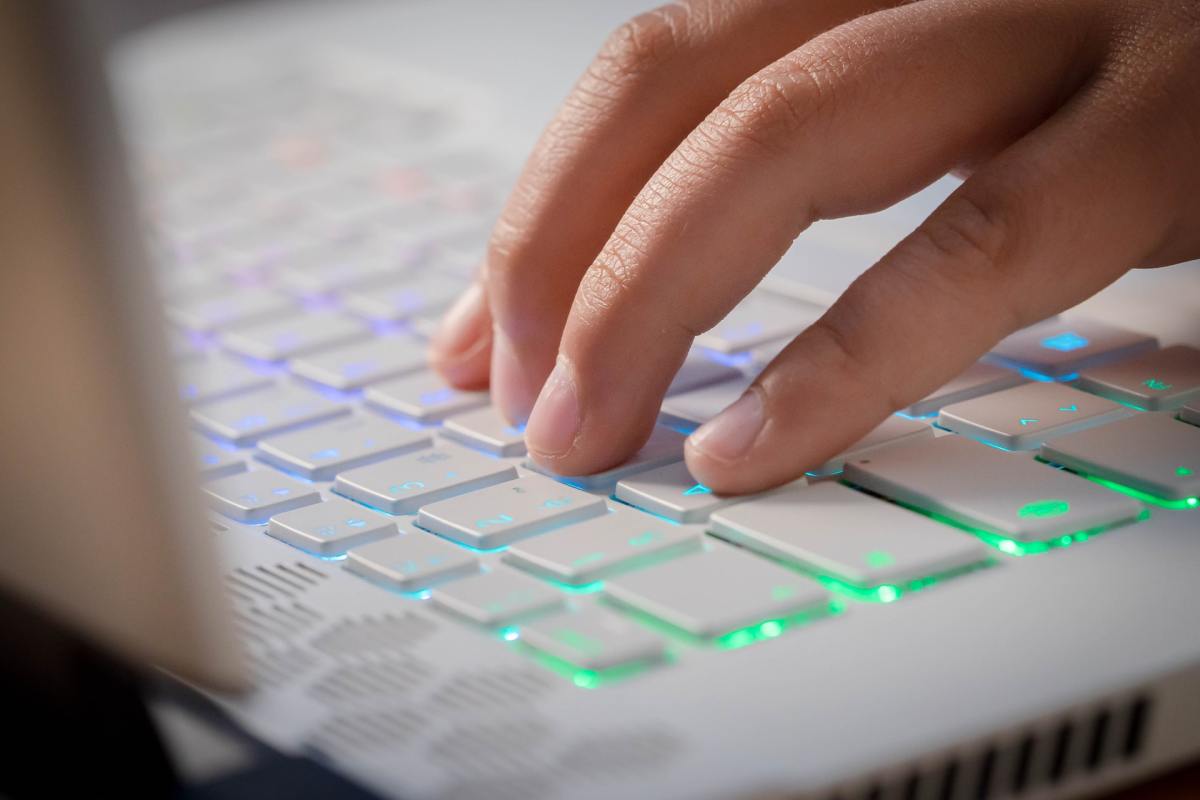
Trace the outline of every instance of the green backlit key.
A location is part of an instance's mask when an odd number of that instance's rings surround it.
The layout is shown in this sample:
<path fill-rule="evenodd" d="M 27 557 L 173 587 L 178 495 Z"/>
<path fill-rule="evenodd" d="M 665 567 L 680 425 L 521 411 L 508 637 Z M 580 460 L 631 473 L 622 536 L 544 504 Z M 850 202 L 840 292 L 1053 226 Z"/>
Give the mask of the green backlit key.
<path fill-rule="evenodd" d="M 1069 435 L 1045 444 L 1041 452 L 1045 459 L 1065 466 L 1069 469 L 1112 481 L 1166 500 L 1182 501 L 1200 496 L 1200 429 L 1176 420 L 1170 412 L 1157 413 L 1145 412 L 1109 425 Z"/>
<path fill-rule="evenodd" d="M 1024 542 L 1038 542 L 1136 519 L 1144 509 L 1137 501 L 1036 461 L 1026 454 L 1006 453 L 960 436 L 945 436 L 883 451 L 846 464 L 845 479 L 885 497 L 925 511 L 940 514 L 966 526 Z"/>
<path fill-rule="evenodd" d="M 572 585 L 583 585 L 650 562 L 700 548 L 702 529 L 698 526 L 678 526 L 629 509 L 616 507 L 607 514 L 513 545 L 504 559 L 529 570 Z"/>
<path fill-rule="evenodd" d="M 521 639 L 530 646 L 584 670 L 601 671 L 634 664 L 659 661 L 665 656 L 665 642 L 660 636 L 608 609 L 594 606 L 577 611 L 571 611 L 539 619 L 521 626 Z"/>
<path fill-rule="evenodd" d="M 509 568 L 501 566 L 489 572 L 462 579 L 434 589 L 430 597 L 435 604 L 483 626 L 494 627 L 504 625 L 533 615 L 556 610 L 565 604 L 565 595 L 548 584 Z"/>
<path fill-rule="evenodd" d="M 1114 400 L 1150 410 L 1164 410 L 1177 408 L 1194 399 L 1200 398 L 1200 350 L 1185 345 L 1176 345 L 1135 358 L 1089 370 L 1081 374 L 1077 384 L 1079 388 Z"/>
<path fill-rule="evenodd" d="M 272 516 L 267 530 L 271 536 L 294 546 L 325 557 L 341 554 L 347 549 L 398 534 L 398 530 L 394 522 L 357 504 L 337 498 Z"/>
<path fill-rule="evenodd" d="M 715 541 L 711 550 L 683 557 L 612 579 L 606 585 L 606 594 L 621 604 L 661 620 L 692 635 L 705 638 L 719 637 L 773 620 L 781 620 L 810 611 L 825 610 L 831 596 L 817 583 L 763 558 Z"/>
<path fill-rule="evenodd" d="M 950 572 L 984 561 L 989 555 L 988 547 L 975 538 L 919 514 L 831 481 L 808 486 L 788 487 L 715 512 L 708 527 L 714 533 L 747 548 L 862 587 L 907 583 Z"/>

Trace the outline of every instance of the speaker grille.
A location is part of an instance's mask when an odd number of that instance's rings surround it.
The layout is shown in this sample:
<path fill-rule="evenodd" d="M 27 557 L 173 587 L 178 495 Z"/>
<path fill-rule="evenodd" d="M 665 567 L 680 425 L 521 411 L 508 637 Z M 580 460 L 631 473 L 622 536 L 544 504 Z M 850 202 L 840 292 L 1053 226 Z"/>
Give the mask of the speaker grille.
<path fill-rule="evenodd" d="M 557 685 L 549 674 L 520 668 L 502 668 L 458 675 L 448 680 L 433 693 L 431 702 L 444 709 L 455 711 L 477 711 L 490 708 L 502 708 L 518 705 L 524 706 L 534 701 Z"/>
<path fill-rule="evenodd" d="M 682 744 L 675 736 L 664 730 L 643 728 L 611 731 L 578 739 L 562 754 L 558 763 L 563 770 L 591 777 L 625 777 L 658 769 L 682 751 Z"/>
<path fill-rule="evenodd" d="M 308 749 L 332 758 L 359 755 L 382 748 L 393 749 L 407 744 L 417 737 L 424 726 L 428 724 L 424 717 L 408 709 L 391 709 L 337 714 L 329 717 L 310 734 L 306 743 Z"/>
<path fill-rule="evenodd" d="M 405 695 L 424 683 L 432 675 L 432 668 L 426 663 L 412 657 L 405 657 L 339 665 L 327 672 L 309 688 L 309 693 L 316 699 L 332 705 L 368 699 Z"/>
<path fill-rule="evenodd" d="M 312 646 L 327 655 L 363 655 L 401 651 L 421 641 L 435 629 L 435 624 L 429 620 L 406 612 L 398 615 L 388 614 L 345 619 L 313 639 Z"/>

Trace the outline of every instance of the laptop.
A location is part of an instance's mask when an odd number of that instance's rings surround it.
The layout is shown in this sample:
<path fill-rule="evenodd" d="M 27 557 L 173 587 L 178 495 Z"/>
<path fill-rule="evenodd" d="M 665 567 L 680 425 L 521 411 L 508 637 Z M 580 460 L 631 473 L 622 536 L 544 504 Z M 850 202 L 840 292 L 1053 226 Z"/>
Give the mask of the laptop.
<path fill-rule="evenodd" d="M 949 178 L 877 216 L 817 224 L 728 318 L 700 337 L 665 399 L 655 435 L 631 461 L 599 476 L 549 476 L 525 459 L 522 431 L 504 423 L 483 394 L 445 387 L 425 366 L 425 340 L 483 255 L 489 229 L 533 136 L 606 33 L 640 5 L 442 2 L 241 4 L 164 18 L 162 6 L 63 2 L 0 5 L 0 88 L 7 99 L 0 160 L 13 178 L 1 196 L 0 357 L 9 376 L 0 423 L 8 529 L 0 561 L 0 586 L 129 663 L 199 691 L 244 731 L 282 753 L 305 756 L 382 797 L 397 798 L 1047 798 L 1102 793 L 1200 755 L 1200 601 L 1194 588 L 1200 545 L 1200 271 L 1195 264 L 1129 275 L 1079 308 L 1012 335 L 975 366 L 801 481 L 760 496 L 721 498 L 691 478 L 681 460 L 683 436 L 731 402 L 777 350 L 954 187 Z"/>

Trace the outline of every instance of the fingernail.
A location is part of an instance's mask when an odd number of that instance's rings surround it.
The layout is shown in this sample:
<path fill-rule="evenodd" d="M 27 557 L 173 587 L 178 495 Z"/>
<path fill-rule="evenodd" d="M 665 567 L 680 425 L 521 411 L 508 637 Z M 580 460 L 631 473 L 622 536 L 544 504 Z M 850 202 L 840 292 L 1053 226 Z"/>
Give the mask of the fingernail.
<path fill-rule="evenodd" d="M 526 441 L 530 450 L 541 455 L 556 456 L 566 453 L 573 445 L 580 427 L 580 411 L 577 391 L 571 364 L 565 357 L 560 355 L 554 368 L 543 387 L 534 406 L 526 431 Z"/>
<path fill-rule="evenodd" d="M 759 389 L 752 388 L 717 416 L 703 425 L 690 435 L 690 442 L 695 449 L 719 461 L 735 461 L 744 456 L 750 449 L 764 424 L 764 408 Z"/>
<path fill-rule="evenodd" d="M 536 398 L 527 380 L 525 371 L 510 340 L 499 326 L 493 328 L 493 339 L 491 373 L 491 394 L 493 402 L 508 421 L 515 425 L 523 424 L 528 420 Z"/>
<path fill-rule="evenodd" d="M 438 360 L 454 361 L 474 348 L 478 343 L 486 329 L 480 324 L 484 298 L 482 286 L 475 281 L 457 300 L 445 315 L 430 342 L 430 348 Z"/>

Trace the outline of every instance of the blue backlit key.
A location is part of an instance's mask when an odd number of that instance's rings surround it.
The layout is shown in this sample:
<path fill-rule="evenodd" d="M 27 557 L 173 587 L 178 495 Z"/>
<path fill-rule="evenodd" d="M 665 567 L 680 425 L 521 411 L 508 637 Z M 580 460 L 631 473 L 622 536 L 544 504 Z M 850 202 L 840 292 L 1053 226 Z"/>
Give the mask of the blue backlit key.
<path fill-rule="evenodd" d="M 207 483 L 203 488 L 210 506 L 225 515 L 242 522 L 265 522 L 270 516 L 315 503 L 320 502 L 320 496 L 314 488 L 269 469 L 263 469 L 230 475 Z"/>
<path fill-rule="evenodd" d="M 611 489 L 618 480 L 630 475 L 670 463 L 682 460 L 685 435 L 664 426 L 655 426 L 645 445 L 625 462 L 605 471 L 584 476 L 557 476 L 532 460 L 526 460 L 523 465 L 528 469 L 560 479 L 578 487 L 588 490 Z"/>
<path fill-rule="evenodd" d="M 691 350 L 673 379 L 666 392 L 668 396 L 679 394 L 728 380 L 735 380 L 742 377 L 742 373 L 734 367 L 719 363 L 709 358 L 700 351 Z"/>
<path fill-rule="evenodd" d="M 190 412 L 193 422 L 204 432 L 239 446 L 250 445 L 262 438 L 349 414 L 349 408 L 305 389 L 288 385 L 281 386 L 206 404 Z"/>
<path fill-rule="evenodd" d="M 375 416 L 360 416 L 324 425 L 316 426 L 262 440 L 257 445 L 258 457 L 285 470 L 297 473 L 311 480 L 331 480 L 337 473 L 431 446 L 432 438 L 428 433 L 411 429 Z"/>
<path fill-rule="evenodd" d="M 491 571 L 458 580 L 432 590 L 431 598 L 434 604 L 483 626 L 495 627 L 509 624 L 531 616 L 559 609 L 566 603 L 564 594 L 545 583 L 509 568 L 498 566 Z"/>
<path fill-rule="evenodd" d="M 702 531 L 701 527 L 675 525 L 626 508 L 616 507 L 606 514 L 514 544 L 504 556 L 505 560 L 531 572 L 573 585 L 587 584 L 662 559 L 699 549 Z"/>
<path fill-rule="evenodd" d="M 905 414 L 915 417 L 923 417 L 935 414 L 943 407 L 1016 386 L 1026 382 L 1026 378 L 1016 371 L 977 361 L 962 373 L 923 399 L 904 409 Z"/>
<path fill-rule="evenodd" d="M 526 451 L 523 430 L 509 424 L 492 405 L 481 408 L 451 417 L 446 420 L 442 433 L 445 437 L 498 456 L 506 457 L 523 456 Z"/>
<path fill-rule="evenodd" d="M 175 324 L 198 333 L 209 333 L 232 327 L 286 315 L 296 311 L 296 306 L 291 299 L 266 289 L 255 289 L 251 288 L 228 293 L 222 296 L 201 298 L 169 305 L 166 310 L 167 318 Z"/>
<path fill-rule="evenodd" d="M 384 322 L 400 322 L 419 315 L 428 315 L 436 313 L 448 306 L 464 289 L 464 281 L 427 270 L 415 270 L 401 279 L 364 289 L 346 292 L 344 296 L 345 307 L 350 312 L 370 320 Z"/>
<path fill-rule="evenodd" d="M 367 387 L 363 397 L 367 403 L 382 410 L 402 415 L 424 424 L 439 422 L 449 416 L 473 410 L 488 405 L 488 395 L 487 391 L 463 391 L 448 386 L 433 373 L 421 372 L 416 374 L 386 381 Z"/>
<path fill-rule="evenodd" d="M 387 538 L 351 549 L 346 564 L 348 570 L 373 581 L 403 592 L 422 591 L 435 584 L 475 574 L 479 571 L 479 560 L 462 549 L 431 534 L 414 529 L 406 523 L 399 523 L 401 535 Z"/>
<path fill-rule="evenodd" d="M 221 341 L 224 348 L 234 354 L 264 361 L 280 361 L 303 354 L 341 345 L 370 336 L 370 329 L 362 322 L 343 315 L 327 313 L 294 315 L 284 319 L 243 326 L 223 334 Z"/>
<path fill-rule="evenodd" d="M 1011 450 L 1034 450 L 1048 439 L 1107 423 L 1136 413 L 1109 400 L 1071 388 L 1060 383 L 1034 382 L 944 407 L 939 413 L 938 424 L 943 428 Z"/>
<path fill-rule="evenodd" d="M 1042 379 L 1062 379 L 1089 368 L 1148 352 L 1157 348 L 1157 340 L 1153 337 L 1091 320 L 1058 318 L 1016 332 L 999 343 L 985 359 L 1000 365 L 1025 370 Z"/>
<path fill-rule="evenodd" d="M 617 499 L 653 514 L 659 515 L 681 523 L 693 523 L 705 521 L 713 511 L 739 499 L 735 497 L 723 497 L 713 494 L 709 488 L 696 481 L 684 462 L 678 462 L 622 479 L 616 486 L 615 495 Z"/>
<path fill-rule="evenodd" d="M 323 557 L 336 556 L 351 548 L 399 534 L 395 523 L 361 506 L 339 498 L 329 500 L 271 516 L 267 532 L 271 536 L 299 548 Z"/>
<path fill-rule="evenodd" d="M 466 545 L 482 549 L 496 548 L 530 536 L 606 513 L 604 499 L 572 488 L 540 475 L 530 475 L 460 496 L 423 506 L 418 513 L 417 526 Z"/>
<path fill-rule="evenodd" d="M 422 370 L 427 366 L 426 347 L 416 339 L 402 336 L 393 336 L 375 339 L 330 349 L 290 361 L 290 367 L 293 373 L 308 380 L 342 391 L 357 389 L 372 383 Z"/>
<path fill-rule="evenodd" d="M 713 329 L 696 338 L 696 345 L 725 353 L 741 352 L 769 341 L 792 337 L 800 333 L 823 314 L 825 309 L 817 305 L 762 290 L 755 290 L 740 303 Z"/>
<path fill-rule="evenodd" d="M 661 636 L 611 610 L 598 606 L 575 610 L 536 619 L 521 626 L 521 638 L 527 645 L 584 670 L 600 671 L 623 666 L 661 661 L 665 656 L 665 642 Z M 584 676 L 576 676 L 577 683 L 588 679 Z"/>
<path fill-rule="evenodd" d="M 749 377 L 726 381 L 669 397 L 663 402 L 660 417 L 665 424 L 679 427 L 694 428 L 714 417 L 739 398 L 752 381 Z"/>
<path fill-rule="evenodd" d="M 245 460 L 236 452 L 221 447 L 210 441 L 198 436 L 192 436 L 193 447 L 200 476 L 202 480 L 209 480 L 245 471 L 246 467 Z"/>
<path fill-rule="evenodd" d="M 269 387 L 275 382 L 272 377 L 258 373 L 233 359 L 218 357 L 184 363 L 177 373 L 181 399 L 187 404 L 194 405 Z"/>
<path fill-rule="evenodd" d="M 366 505 L 394 514 L 414 514 L 421 506 L 517 478 L 517 471 L 512 465 L 449 443 L 341 473 L 335 482 L 334 491 Z"/>

